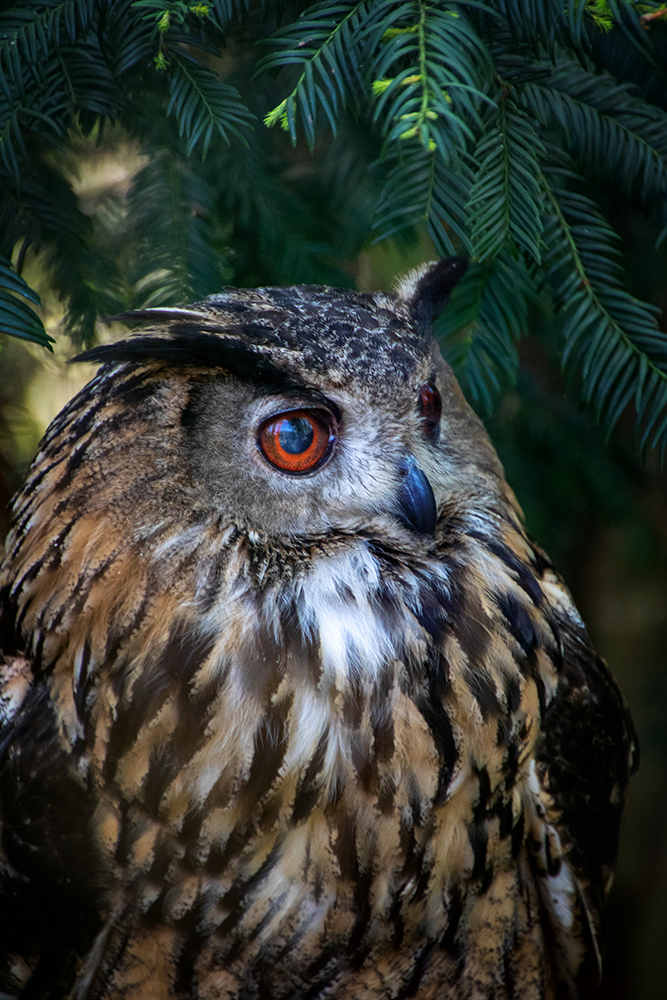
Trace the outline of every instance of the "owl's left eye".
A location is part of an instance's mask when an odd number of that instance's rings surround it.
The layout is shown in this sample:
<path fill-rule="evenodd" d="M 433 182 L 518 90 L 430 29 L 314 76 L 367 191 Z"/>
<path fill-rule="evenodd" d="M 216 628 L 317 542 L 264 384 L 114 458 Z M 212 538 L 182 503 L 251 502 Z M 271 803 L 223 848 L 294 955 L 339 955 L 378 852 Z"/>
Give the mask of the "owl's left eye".
<path fill-rule="evenodd" d="M 301 409 L 297 409 L 272 416 L 261 425 L 257 439 L 260 450 L 270 463 L 283 471 L 293 474 L 308 473 L 321 466 L 331 454 L 335 440 L 334 426 L 329 415 L 318 411 Z"/>
<path fill-rule="evenodd" d="M 419 406 L 422 423 L 422 428 L 426 437 L 433 441 L 437 440 L 439 435 L 442 412 L 442 403 L 440 394 L 437 388 L 429 382 L 422 385 L 419 389 Z"/>

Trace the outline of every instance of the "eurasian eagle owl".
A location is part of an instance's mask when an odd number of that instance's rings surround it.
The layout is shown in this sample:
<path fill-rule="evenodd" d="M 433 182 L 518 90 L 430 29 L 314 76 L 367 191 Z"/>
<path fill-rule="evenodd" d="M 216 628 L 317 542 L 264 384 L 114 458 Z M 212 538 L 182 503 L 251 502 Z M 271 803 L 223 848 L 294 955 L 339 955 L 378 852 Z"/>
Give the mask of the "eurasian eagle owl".
<path fill-rule="evenodd" d="M 629 715 L 608 670 L 594 652 L 567 589 L 526 532 L 496 454 L 430 335 L 430 319 L 466 266 L 456 257 L 416 274 L 395 296 L 309 287 L 228 290 L 191 307 L 133 313 L 144 329 L 125 340 L 86 353 L 102 369 L 51 424 L 14 508 L 0 580 L 2 667 L 0 753 L 1 995 L 82 1000 L 381 998 L 524 1000 L 570 995 L 582 967 L 598 964 L 598 923 L 613 864 L 634 743 Z"/>

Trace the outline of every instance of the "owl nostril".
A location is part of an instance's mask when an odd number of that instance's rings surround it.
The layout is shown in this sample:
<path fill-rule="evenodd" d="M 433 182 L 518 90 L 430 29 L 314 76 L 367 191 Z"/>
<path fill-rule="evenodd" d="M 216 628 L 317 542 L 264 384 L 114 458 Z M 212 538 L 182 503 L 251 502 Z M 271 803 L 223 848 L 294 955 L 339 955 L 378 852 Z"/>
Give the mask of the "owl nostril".
<path fill-rule="evenodd" d="M 429 480 L 421 469 L 412 455 L 408 455 L 401 465 L 403 477 L 398 493 L 398 508 L 396 515 L 399 521 L 407 528 L 421 534 L 435 535 L 437 512 L 435 498 Z"/>

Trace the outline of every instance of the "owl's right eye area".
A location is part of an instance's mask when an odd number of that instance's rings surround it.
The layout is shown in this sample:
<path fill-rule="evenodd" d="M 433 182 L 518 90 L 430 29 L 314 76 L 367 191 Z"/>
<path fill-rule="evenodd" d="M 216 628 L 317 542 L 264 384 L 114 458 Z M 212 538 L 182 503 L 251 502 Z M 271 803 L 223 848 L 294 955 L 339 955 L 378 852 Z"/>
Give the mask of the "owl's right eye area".
<path fill-rule="evenodd" d="M 440 423 L 442 415 L 442 402 L 440 394 L 436 386 L 429 382 L 423 384 L 419 389 L 419 407 L 422 420 L 422 428 L 426 437 L 435 443 L 438 439 L 440 432 Z"/>
<path fill-rule="evenodd" d="M 320 411 L 301 409 L 296 409 L 274 415 L 264 421 L 259 430 L 257 441 L 262 454 L 271 464 L 284 472 L 295 475 L 309 473 L 322 466 L 331 455 L 335 442 L 335 430 L 332 419 L 328 414 Z"/>

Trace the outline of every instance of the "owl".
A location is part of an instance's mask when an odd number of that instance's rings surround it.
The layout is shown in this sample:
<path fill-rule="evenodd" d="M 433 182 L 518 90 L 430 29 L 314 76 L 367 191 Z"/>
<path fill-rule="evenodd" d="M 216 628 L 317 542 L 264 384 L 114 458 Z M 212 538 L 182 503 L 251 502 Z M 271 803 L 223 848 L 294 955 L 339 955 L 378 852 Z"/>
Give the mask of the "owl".
<path fill-rule="evenodd" d="M 599 969 L 601 916 L 616 853 L 620 819 L 637 749 L 627 708 L 607 668 L 594 651 L 567 589 L 527 531 L 494 449 L 435 345 L 430 324 L 466 267 L 457 257 L 416 271 L 394 295 L 312 287 L 230 289 L 190 307 L 146 310 L 125 317 L 140 326 L 132 336 L 82 355 L 102 368 L 51 424 L 14 506 L 0 579 L 0 995 L 77 1000 L 539 1000 L 576 996 L 576 982 Z"/>

